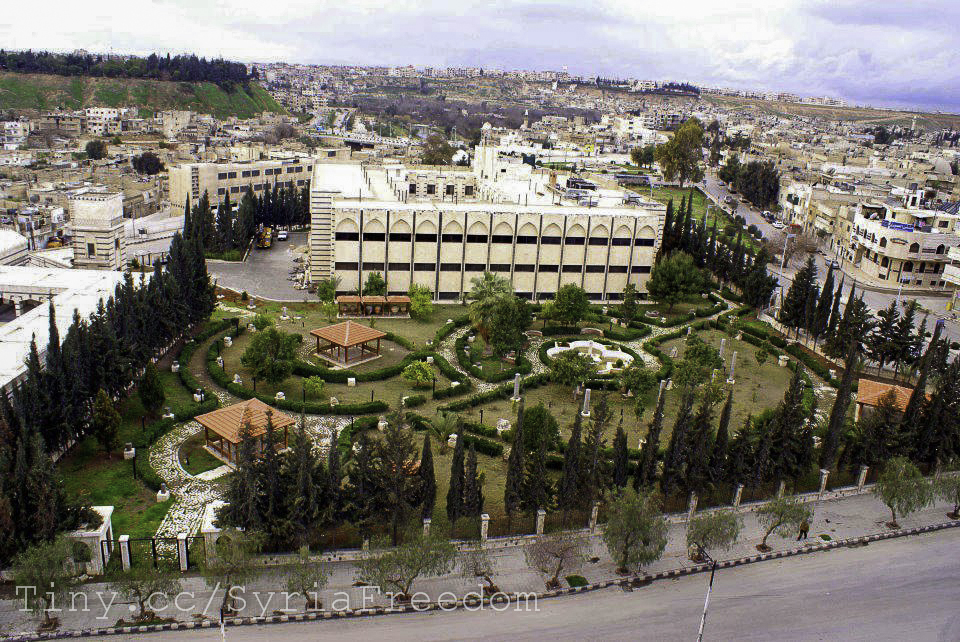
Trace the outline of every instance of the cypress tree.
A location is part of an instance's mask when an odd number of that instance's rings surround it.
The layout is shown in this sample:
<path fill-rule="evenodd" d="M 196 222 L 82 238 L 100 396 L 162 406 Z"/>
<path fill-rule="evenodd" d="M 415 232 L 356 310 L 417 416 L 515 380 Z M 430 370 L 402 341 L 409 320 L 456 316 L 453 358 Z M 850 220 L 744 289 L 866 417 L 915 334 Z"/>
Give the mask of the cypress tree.
<path fill-rule="evenodd" d="M 840 319 L 840 304 L 843 291 L 844 280 L 842 277 L 841 281 L 836 290 L 833 299 L 832 307 L 827 327 L 826 336 L 831 336 L 836 332 Z"/>
<path fill-rule="evenodd" d="M 559 487 L 558 502 L 565 513 L 569 510 L 579 507 L 583 503 L 580 496 L 582 475 L 581 464 L 582 415 L 579 411 L 575 413 L 574 423 L 564 456 L 563 468 Z"/>
<path fill-rule="evenodd" d="M 663 473 L 661 480 L 661 488 L 665 496 L 669 496 L 677 487 L 684 474 L 684 464 L 687 460 L 687 449 L 689 442 L 687 435 L 692 420 L 695 391 L 692 386 L 688 386 L 683 390 L 680 404 L 668 447 L 664 457 Z"/>
<path fill-rule="evenodd" d="M 334 522 L 338 521 L 343 511 L 342 474 L 338 441 L 339 432 L 335 430 L 332 434 L 330 447 L 327 457 L 327 484 L 329 495 L 329 501 Z"/>
<path fill-rule="evenodd" d="M 481 479 L 478 470 L 477 457 L 474 444 L 471 444 L 467 455 L 465 472 L 464 491 L 464 513 L 466 517 L 473 518 L 479 518 L 483 511 L 484 496 L 483 496 Z"/>
<path fill-rule="evenodd" d="M 316 484 L 316 476 L 319 463 L 313 452 L 311 443 L 306 434 L 304 419 L 301 416 L 289 453 L 293 476 L 293 493 L 291 494 L 290 519 L 297 528 L 301 545 L 309 545 L 310 534 L 320 518 L 320 507 Z"/>
<path fill-rule="evenodd" d="M 462 426 L 458 426 L 457 439 L 451 463 L 451 473 L 447 496 L 446 509 L 447 518 L 452 526 L 459 518 L 464 515 L 464 485 L 465 471 L 464 467 L 465 447 Z"/>
<path fill-rule="evenodd" d="M 434 466 L 430 436 L 428 432 L 424 439 L 420 465 L 418 472 L 420 482 L 421 514 L 422 519 L 432 518 L 436 497 L 436 484 Z"/>
<path fill-rule="evenodd" d="M 524 399 L 519 402 L 516 427 L 513 431 L 512 445 L 507 464 L 504 501 L 505 511 L 510 518 L 520 508 L 524 495 L 524 484 L 525 462 L 523 422 L 524 406 Z"/>
<path fill-rule="evenodd" d="M 820 293 L 813 316 L 813 321 L 811 329 L 815 342 L 826 333 L 829 322 L 832 304 L 835 298 L 834 293 L 834 269 L 832 264 L 829 269 Z"/>
<path fill-rule="evenodd" d="M 713 481 L 718 482 L 726 477 L 726 468 L 729 445 L 729 425 L 732 413 L 733 395 L 732 387 L 728 392 L 726 401 L 721 411 L 718 427 L 712 453 L 711 454 L 710 465 Z"/>
<path fill-rule="evenodd" d="M 613 484 L 614 488 L 621 489 L 627 485 L 629 471 L 628 466 L 629 458 L 627 441 L 627 437 L 623 427 L 622 418 L 617 429 L 613 444 Z"/>
<path fill-rule="evenodd" d="M 249 423 L 244 423 L 239 434 L 239 442 L 236 455 L 234 473 L 230 478 L 227 493 L 228 502 L 224 509 L 227 523 L 245 529 L 259 529 L 262 519 L 258 504 L 261 486 L 261 481 L 257 469 L 257 445 L 252 435 Z"/>
<path fill-rule="evenodd" d="M 711 393 L 707 388 L 702 395 L 700 403 L 693 418 L 686 450 L 686 473 L 679 479 L 680 485 L 686 489 L 701 493 L 707 490 L 711 479 L 710 458 L 713 437 L 711 425 L 712 421 L 712 405 Z"/>
<path fill-rule="evenodd" d="M 935 326 L 932 338 L 922 358 L 917 380 L 903 414 L 901 423 L 906 434 L 914 434 L 917 430 L 917 420 L 921 409 L 926 400 L 926 389 L 929 373 L 937 352 L 940 348 L 940 337 L 944 324 L 937 322 Z"/>
<path fill-rule="evenodd" d="M 668 199 L 663 230 L 663 237 L 658 257 L 669 253 L 673 248 L 672 236 L 673 232 L 673 199 Z"/>
<path fill-rule="evenodd" d="M 661 381 L 658 398 L 652 420 L 649 426 L 646 439 L 641 450 L 640 460 L 637 467 L 637 472 L 634 478 L 634 488 L 638 490 L 652 486 L 656 475 L 656 469 L 660 437 L 663 423 L 665 399 L 665 381 Z"/>
<path fill-rule="evenodd" d="M 549 480 L 546 469 L 547 451 L 547 440 L 540 440 L 538 448 L 529 455 L 523 487 L 523 506 L 529 510 L 548 509 L 550 505 L 550 493 Z"/>

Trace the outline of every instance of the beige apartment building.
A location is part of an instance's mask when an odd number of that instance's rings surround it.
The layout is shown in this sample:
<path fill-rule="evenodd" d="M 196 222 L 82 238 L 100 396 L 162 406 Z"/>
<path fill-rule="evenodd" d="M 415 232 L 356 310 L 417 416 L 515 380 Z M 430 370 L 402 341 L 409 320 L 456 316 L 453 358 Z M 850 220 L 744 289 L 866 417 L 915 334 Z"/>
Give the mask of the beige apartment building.
<path fill-rule="evenodd" d="M 438 301 L 457 301 L 470 290 L 470 280 L 488 270 L 510 279 L 518 295 L 536 301 L 552 299 L 560 286 L 570 283 L 583 287 L 594 302 L 618 301 L 628 281 L 644 292 L 662 232 L 666 207 L 618 190 L 569 190 L 554 172 L 535 169 L 503 156 L 486 140 L 478 146 L 472 171 L 351 163 L 317 163 L 314 167 L 311 193 L 310 280 L 340 277 L 340 293 L 354 293 L 372 271 L 382 273 L 390 294 L 405 294 L 412 282 L 429 287 Z"/>
<path fill-rule="evenodd" d="M 174 215 L 183 215 L 183 207 L 188 194 L 192 203 L 196 203 L 204 192 L 208 193 L 211 205 L 216 207 L 229 193 L 232 202 L 237 203 L 250 185 L 256 194 L 274 186 L 302 188 L 308 186 L 314 166 L 314 158 L 287 160 L 265 160 L 230 163 L 190 163 L 172 167 L 169 171 L 169 197 Z"/>
<path fill-rule="evenodd" d="M 123 212 L 123 197 L 121 193 L 91 192 L 72 195 L 69 199 L 69 205 L 71 220 L 74 267 L 78 268 L 112 270 L 122 270 L 126 265 L 126 245 Z"/>

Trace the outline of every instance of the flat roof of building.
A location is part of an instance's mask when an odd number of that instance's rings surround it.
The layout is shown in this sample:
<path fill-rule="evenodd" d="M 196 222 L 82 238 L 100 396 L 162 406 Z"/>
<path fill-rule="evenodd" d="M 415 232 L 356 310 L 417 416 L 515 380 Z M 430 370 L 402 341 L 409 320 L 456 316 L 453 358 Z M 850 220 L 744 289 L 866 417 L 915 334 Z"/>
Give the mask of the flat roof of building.
<path fill-rule="evenodd" d="M 29 354 L 31 338 L 35 337 L 38 348 L 43 354 L 49 339 L 48 300 L 53 299 L 57 327 L 62 341 L 71 325 L 75 309 L 83 319 L 95 312 L 100 301 L 105 301 L 114 293 L 116 286 L 123 281 L 123 272 L 15 266 L 0 266 L 0 294 L 6 302 L 12 296 L 21 296 L 41 304 L 7 323 L 0 326 L 0 388 L 6 388 L 8 384 L 21 376 L 26 369 L 25 361 Z"/>

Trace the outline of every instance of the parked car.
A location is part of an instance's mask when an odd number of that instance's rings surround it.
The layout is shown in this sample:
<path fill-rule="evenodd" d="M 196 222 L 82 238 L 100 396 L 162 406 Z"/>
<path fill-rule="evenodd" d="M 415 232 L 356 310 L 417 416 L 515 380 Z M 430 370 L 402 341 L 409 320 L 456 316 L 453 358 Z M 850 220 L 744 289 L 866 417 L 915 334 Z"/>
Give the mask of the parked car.
<path fill-rule="evenodd" d="M 779 221 L 775 221 L 770 225 L 776 229 L 783 229 L 785 226 L 783 222 Z"/>
<path fill-rule="evenodd" d="M 834 259 L 830 259 L 826 261 L 826 265 L 828 268 L 839 269 L 840 265 L 838 261 Z"/>
<path fill-rule="evenodd" d="M 277 236 L 277 240 L 280 241 L 284 241 L 288 239 L 288 232 L 284 230 L 282 230 L 278 232 Z"/>

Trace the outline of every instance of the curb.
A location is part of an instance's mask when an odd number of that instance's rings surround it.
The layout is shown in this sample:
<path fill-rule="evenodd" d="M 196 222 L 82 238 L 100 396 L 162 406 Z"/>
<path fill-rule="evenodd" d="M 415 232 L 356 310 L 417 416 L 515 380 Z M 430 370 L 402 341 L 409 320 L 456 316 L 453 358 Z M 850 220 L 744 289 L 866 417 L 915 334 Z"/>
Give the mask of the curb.
<path fill-rule="evenodd" d="M 578 587 L 569 587 L 534 593 L 498 593 L 489 597 L 475 598 L 459 598 L 455 601 L 425 603 L 422 607 L 416 608 L 410 604 L 393 607 L 380 606 L 342 611 L 316 611 L 285 615 L 235 617 L 223 621 L 226 627 L 341 619 L 358 617 L 388 615 L 417 612 L 446 611 L 496 604 L 510 604 L 523 598 L 528 601 L 580 594 L 617 586 L 625 588 L 637 585 L 644 586 L 654 581 L 676 578 L 711 571 L 711 564 L 699 564 L 693 566 L 670 569 L 652 574 L 643 573 L 625 577 L 608 579 Z M 871 542 L 904 537 L 960 527 L 960 520 L 935 524 L 807 545 L 791 549 L 770 552 L 717 562 L 717 568 L 727 568 L 852 546 L 866 545 Z M 22 642 L 70 638 L 213 628 L 220 624 L 209 620 L 201 622 L 179 622 L 151 625 L 75 630 L 33 634 L 2 639 L 9 642 Z"/>

